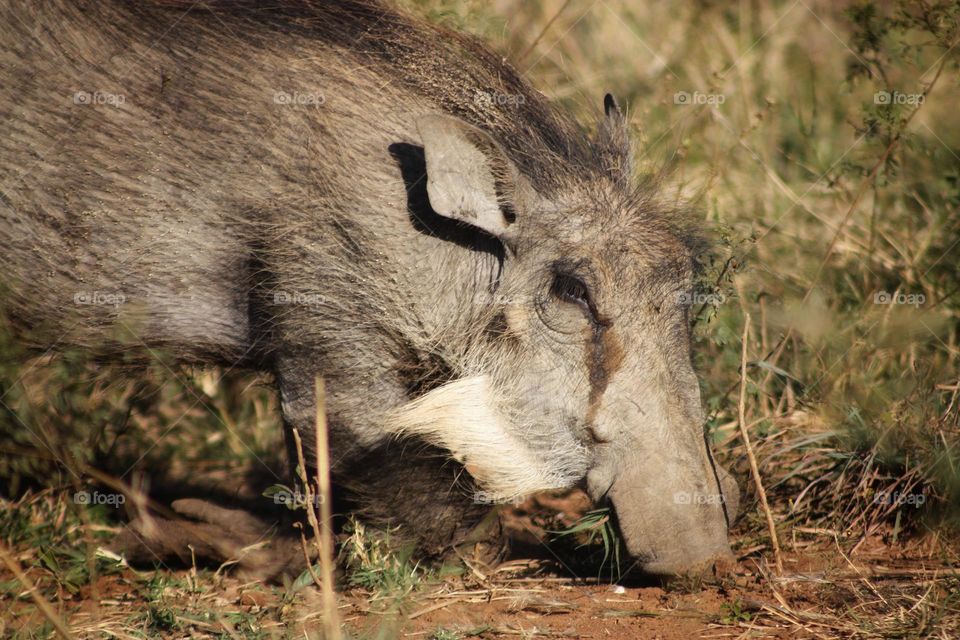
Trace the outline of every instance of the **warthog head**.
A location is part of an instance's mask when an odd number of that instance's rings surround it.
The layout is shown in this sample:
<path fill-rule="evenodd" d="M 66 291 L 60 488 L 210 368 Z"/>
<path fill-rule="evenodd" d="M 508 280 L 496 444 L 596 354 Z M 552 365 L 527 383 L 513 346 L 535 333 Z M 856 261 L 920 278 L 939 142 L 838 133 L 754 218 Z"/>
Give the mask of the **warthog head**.
<path fill-rule="evenodd" d="M 737 485 L 713 461 L 705 440 L 698 382 L 691 365 L 689 312 L 694 272 L 694 244 L 646 190 L 630 187 L 624 118 L 609 95 L 597 143 L 608 151 L 595 179 L 580 181 L 547 198 L 511 161 L 501 146 L 481 130 L 446 116 L 428 116 L 417 122 L 424 148 L 430 205 L 438 214 L 464 222 L 500 240 L 505 248 L 503 265 L 492 292 L 465 286 L 458 315 L 468 315 L 472 337 L 460 363 L 464 375 L 409 404 L 396 416 L 396 430 L 421 435 L 451 451 L 483 488 L 482 498 L 505 499 L 547 488 L 565 487 L 584 479 L 593 499 L 611 501 L 628 550 L 651 574 L 672 574 L 703 569 L 719 556 L 729 555 L 726 529 L 736 510 Z M 475 304 L 479 294 L 487 304 Z"/>

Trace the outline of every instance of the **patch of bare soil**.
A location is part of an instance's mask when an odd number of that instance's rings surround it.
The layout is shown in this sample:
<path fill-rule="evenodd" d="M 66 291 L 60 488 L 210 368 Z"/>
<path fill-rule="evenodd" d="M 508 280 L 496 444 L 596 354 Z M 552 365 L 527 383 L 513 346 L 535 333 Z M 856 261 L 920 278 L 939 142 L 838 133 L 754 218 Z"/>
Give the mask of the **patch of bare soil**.
<path fill-rule="evenodd" d="M 715 589 L 707 589 L 693 593 L 669 593 L 658 587 L 625 588 L 608 585 L 584 585 L 567 582 L 524 578 L 492 580 L 486 593 L 450 595 L 451 602 L 437 602 L 437 608 L 413 619 L 405 636 L 429 635 L 439 628 L 482 637 L 509 635 L 575 638 L 606 638 L 617 639 L 650 638 L 676 639 L 697 637 L 715 627 L 712 623 L 724 615 L 723 607 L 730 596 Z"/>
<path fill-rule="evenodd" d="M 561 576 L 549 562 L 512 560 L 485 573 L 477 566 L 467 575 L 438 582 L 392 606 L 361 589 L 344 589 L 339 594 L 339 613 L 350 638 L 419 638 L 442 640 L 461 638 L 576 638 L 684 640 L 690 638 L 861 638 L 898 636 L 927 637 L 949 607 L 942 598 L 951 587 L 943 568 L 924 567 L 921 559 L 900 558 L 896 563 L 877 546 L 875 559 L 836 563 L 837 554 L 825 549 L 803 554 L 787 553 L 788 569 L 782 577 L 763 578 L 754 560 L 740 562 L 733 574 L 713 583 L 665 587 L 649 585 L 621 586 Z M 76 638 L 104 637 L 221 638 L 321 637 L 321 598 L 312 585 L 291 594 L 282 588 L 241 581 L 231 576 L 212 578 L 185 572 L 163 572 L 167 586 L 148 585 L 124 576 L 104 576 L 93 585 L 59 603 Z M 32 608 L 7 602 L 4 615 L 6 632 L 39 628 L 44 618 Z"/>
<path fill-rule="evenodd" d="M 514 547 L 512 558 L 492 566 L 462 551 L 463 570 L 446 578 L 428 578 L 398 592 L 339 584 L 338 613 L 350 639 L 422 638 L 428 640 L 519 638 L 675 639 L 700 638 L 827 638 L 960 637 L 960 576 L 949 547 L 936 538 L 895 545 L 879 536 L 866 539 L 853 552 L 837 543 L 832 530 L 794 527 L 784 542 L 784 574 L 777 577 L 764 560 L 763 544 L 741 545 L 739 562 L 726 573 L 699 581 L 681 580 L 668 585 L 645 583 L 631 577 L 613 585 L 605 573 L 599 577 L 571 564 L 571 556 L 544 541 L 553 525 L 574 522 L 590 505 L 581 495 L 541 496 L 506 511 L 504 521 Z M 51 577 L 53 573 L 28 562 L 32 551 L 24 548 L 18 554 L 32 582 L 40 586 L 76 638 L 243 638 L 321 638 L 323 608 L 319 591 L 311 584 L 278 586 L 246 581 L 226 570 L 118 571 L 71 591 Z M 0 597 L 0 637 L 51 637 L 52 630 L 24 589 Z M 12 584 L 12 575 L 0 570 L 0 582 Z M 553 513 L 552 520 L 542 520 L 543 512 Z"/>

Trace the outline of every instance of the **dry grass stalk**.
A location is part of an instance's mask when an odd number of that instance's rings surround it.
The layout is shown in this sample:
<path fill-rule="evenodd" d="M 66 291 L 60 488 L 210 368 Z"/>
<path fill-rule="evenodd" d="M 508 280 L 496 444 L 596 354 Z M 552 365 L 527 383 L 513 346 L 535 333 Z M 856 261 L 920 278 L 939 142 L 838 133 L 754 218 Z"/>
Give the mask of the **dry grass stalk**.
<path fill-rule="evenodd" d="M 567 0 L 545 25 L 536 37 L 516 59 L 516 64 L 519 65 L 535 48 L 554 23 L 567 8 L 571 4 L 572 0 Z"/>
<path fill-rule="evenodd" d="M 778 575 L 783 574 L 783 565 L 780 547 L 773 518 L 762 482 L 757 461 L 750 442 L 745 416 L 747 376 L 747 353 L 750 323 L 751 319 L 748 312 L 744 317 L 744 328 L 742 337 L 740 390 L 738 406 L 738 415 L 741 435 L 749 462 L 752 475 L 766 520 L 774 553 L 775 563 Z"/>
<path fill-rule="evenodd" d="M 308 571 L 315 584 L 322 589 L 322 580 L 315 571 L 308 547 L 305 535 L 302 529 L 301 523 L 297 522 L 294 526 L 300 530 L 300 541 L 301 547 Z"/>
<path fill-rule="evenodd" d="M 900 143 L 909 124 L 922 107 L 928 96 L 938 81 L 945 66 L 949 59 L 947 55 L 942 55 L 933 78 L 926 86 L 923 91 L 916 107 L 910 111 L 901 124 L 900 130 L 892 139 L 886 147 L 878 160 L 874 163 L 867 176 L 860 184 L 854 197 L 831 239 L 824 257 L 819 264 L 815 273 L 801 301 L 801 306 L 806 304 L 817 287 L 821 275 L 828 264 L 837 246 L 838 241 L 863 196 L 876 179 L 880 171 L 886 164 L 892 153 Z M 769 362 L 777 364 L 796 328 L 791 322 L 772 357 Z M 959 40 L 954 42 L 950 49 L 960 44 Z"/>
<path fill-rule="evenodd" d="M 327 639 L 337 640 L 341 637 L 339 620 L 334 589 L 332 522 L 329 452 L 324 380 L 318 376 L 315 381 L 315 392 L 317 416 L 315 428 L 316 446 L 317 484 L 321 500 L 320 505 L 321 517 L 324 525 L 318 536 L 318 546 L 323 584 L 322 592 L 325 614 L 324 618 L 327 626 Z"/>
<path fill-rule="evenodd" d="M 324 380 L 318 377 L 315 383 L 316 403 L 315 448 L 317 495 L 318 499 L 314 500 L 314 494 L 306 475 L 306 468 L 300 434 L 296 429 L 292 430 L 295 442 L 298 461 L 300 478 L 304 485 L 307 517 L 314 534 L 314 540 L 319 558 L 320 570 L 318 577 L 308 559 L 308 567 L 311 575 L 321 592 L 324 614 L 324 638 L 328 640 L 338 640 L 342 637 L 334 587 L 333 552 L 331 503 L 332 499 L 329 470 L 329 449 L 328 444 Z M 315 505 L 319 506 L 323 526 L 321 526 L 316 514 Z M 305 556 L 309 556 L 304 545 Z"/>
<path fill-rule="evenodd" d="M 10 553 L 4 544 L 0 541 L 0 559 L 27 591 L 42 613 L 54 627 L 59 635 L 66 640 L 72 640 L 73 638 L 66 625 L 51 605 L 40 593 L 37 587 L 25 574 L 17 561 Z"/>

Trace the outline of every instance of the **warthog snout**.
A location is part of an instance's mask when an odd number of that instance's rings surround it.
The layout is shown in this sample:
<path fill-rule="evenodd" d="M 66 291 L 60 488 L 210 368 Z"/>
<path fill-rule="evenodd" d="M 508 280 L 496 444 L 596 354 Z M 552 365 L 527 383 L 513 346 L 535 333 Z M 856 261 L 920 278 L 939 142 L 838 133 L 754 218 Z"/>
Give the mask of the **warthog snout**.
<path fill-rule="evenodd" d="M 699 575 L 710 572 L 716 563 L 729 563 L 733 559 L 728 542 L 728 524 L 735 518 L 739 490 L 731 475 L 717 466 L 716 480 L 711 469 L 702 478 L 691 478 L 686 482 L 675 482 L 666 471 L 658 473 L 650 466 L 644 467 L 638 465 L 620 474 L 607 494 L 615 512 L 616 521 L 628 551 L 645 573 L 658 576 Z"/>
<path fill-rule="evenodd" d="M 607 500 L 613 508 L 617 525 L 627 551 L 645 573 L 661 576 L 706 573 L 717 563 L 729 564 L 732 560 L 728 539 L 728 528 L 735 519 L 739 505 L 739 489 L 732 475 L 714 461 L 703 434 L 698 394 L 695 385 L 689 393 L 653 394 L 635 404 L 638 410 L 618 414 L 614 405 L 603 418 L 613 422 L 628 422 L 634 426 L 599 450 L 595 465 L 587 475 L 588 488 L 594 500 Z M 684 381 L 690 372 L 684 371 L 675 379 Z M 691 389 L 681 383 L 677 389 Z"/>

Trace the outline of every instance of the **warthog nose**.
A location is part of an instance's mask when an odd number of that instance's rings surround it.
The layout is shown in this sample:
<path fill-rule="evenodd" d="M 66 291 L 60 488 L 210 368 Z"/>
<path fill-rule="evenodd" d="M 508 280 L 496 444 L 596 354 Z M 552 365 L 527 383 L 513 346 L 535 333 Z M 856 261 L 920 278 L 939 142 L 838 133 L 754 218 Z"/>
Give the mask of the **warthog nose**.
<path fill-rule="evenodd" d="M 616 478 L 608 492 L 618 527 L 630 555 L 639 560 L 644 573 L 665 576 L 702 573 L 711 570 L 718 560 L 728 560 L 731 556 L 728 538 L 728 530 L 721 495 L 703 490 L 704 483 L 697 478 L 682 485 L 677 481 L 675 470 L 669 468 L 658 474 L 648 474 L 646 468 L 638 465 Z"/>

